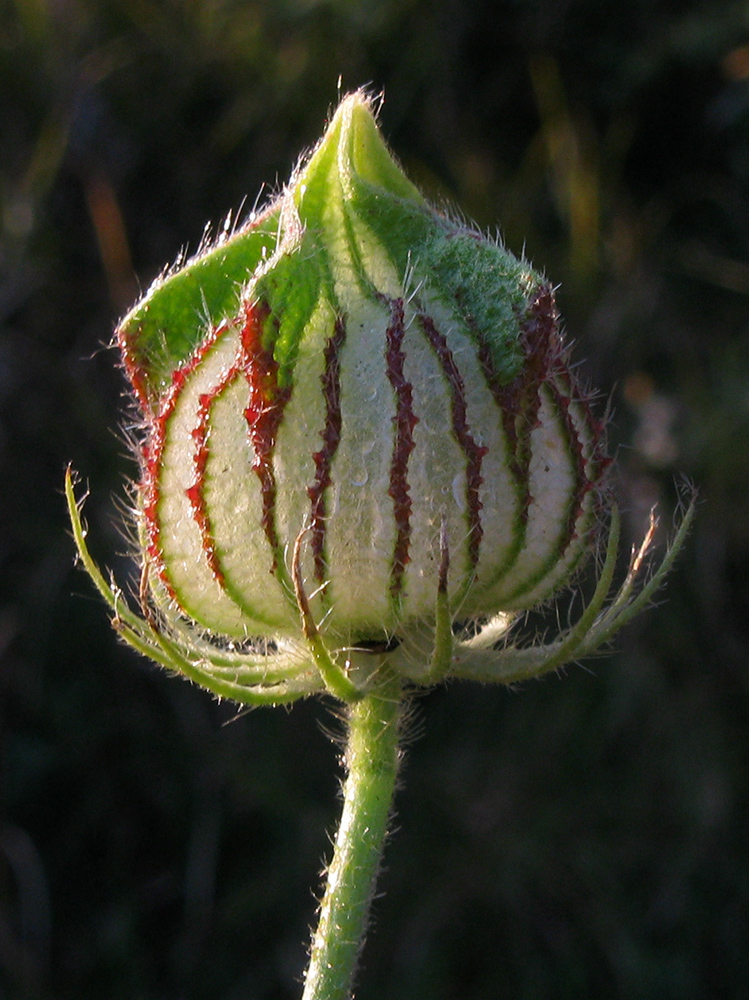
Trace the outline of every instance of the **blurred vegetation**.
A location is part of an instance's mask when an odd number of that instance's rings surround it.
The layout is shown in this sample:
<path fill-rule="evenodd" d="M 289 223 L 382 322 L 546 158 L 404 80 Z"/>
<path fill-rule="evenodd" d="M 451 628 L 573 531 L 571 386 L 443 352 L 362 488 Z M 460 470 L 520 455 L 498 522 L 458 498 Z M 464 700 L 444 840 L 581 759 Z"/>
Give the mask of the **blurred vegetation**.
<path fill-rule="evenodd" d="M 452 686 L 420 699 L 372 934 L 365 953 L 359 1000 L 746 998 L 749 993 L 749 284 L 749 6 L 729 0 L 274 0 L 5 0 L 0 7 L 0 372 L 0 999 L 105 997 L 109 1000 L 286 1000 L 298 994 L 316 880 L 336 811 L 336 750 L 323 733 L 336 725 L 323 704 L 241 715 L 118 648 L 86 579 L 74 569 L 60 488 L 69 460 L 91 481 L 86 513 L 96 554 L 121 574 L 129 565 L 118 527 L 124 477 L 135 471 L 114 429 L 122 418 L 124 381 L 108 342 L 118 314 L 184 246 L 197 247 L 207 219 L 218 225 L 285 180 L 298 153 L 316 139 L 341 86 L 385 88 L 382 127 L 410 174 L 437 201 L 455 203 L 560 282 L 560 305 L 591 380 L 612 402 L 619 482 L 633 537 L 655 500 L 669 529 L 679 472 L 701 486 L 700 520 L 661 605 L 631 627 L 614 656 L 510 693 Z"/>

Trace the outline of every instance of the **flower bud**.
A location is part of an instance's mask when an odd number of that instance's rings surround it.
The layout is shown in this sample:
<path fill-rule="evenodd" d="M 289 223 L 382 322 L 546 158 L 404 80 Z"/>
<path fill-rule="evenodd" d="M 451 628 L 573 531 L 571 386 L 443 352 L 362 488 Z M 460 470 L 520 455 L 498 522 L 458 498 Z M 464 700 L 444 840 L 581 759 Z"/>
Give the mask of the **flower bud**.
<path fill-rule="evenodd" d="M 300 632 L 299 590 L 303 587 L 313 618 L 337 644 L 391 643 L 413 627 L 434 621 L 438 595 L 445 595 L 452 617 L 467 618 L 532 607 L 556 592 L 589 551 L 603 469 L 602 432 L 567 363 L 552 286 L 498 242 L 433 210 L 400 170 L 379 134 L 368 99 L 358 92 L 343 100 L 315 152 L 268 211 L 158 284 L 120 325 L 119 342 L 145 421 L 140 502 L 147 569 L 157 600 L 215 635 L 231 638 L 293 636 Z"/>
<path fill-rule="evenodd" d="M 402 173 L 379 136 L 368 97 L 357 92 L 342 101 L 319 145 L 275 203 L 234 231 L 229 219 L 220 238 L 161 277 L 121 323 L 117 337 L 142 420 L 136 511 L 142 571 L 140 616 L 98 569 L 90 554 L 70 471 L 65 492 L 80 559 L 113 613 L 113 626 L 133 648 L 218 694 L 250 704 L 280 703 L 323 690 L 351 703 L 389 676 L 424 685 L 448 676 L 510 684 L 595 652 L 652 599 L 682 545 L 695 512 L 693 502 L 660 566 L 634 590 L 656 530 L 654 520 L 617 594 L 610 596 L 619 540 L 618 511 L 601 487 L 606 465 L 602 429 L 569 366 L 551 285 L 498 242 L 432 209 Z M 514 613 L 546 601 L 564 585 L 594 546 L 594 528 L 610 512 L 610 530 L 596 587 L 578 621 L 552 642 L 520 647 L 507 640 Z"/>

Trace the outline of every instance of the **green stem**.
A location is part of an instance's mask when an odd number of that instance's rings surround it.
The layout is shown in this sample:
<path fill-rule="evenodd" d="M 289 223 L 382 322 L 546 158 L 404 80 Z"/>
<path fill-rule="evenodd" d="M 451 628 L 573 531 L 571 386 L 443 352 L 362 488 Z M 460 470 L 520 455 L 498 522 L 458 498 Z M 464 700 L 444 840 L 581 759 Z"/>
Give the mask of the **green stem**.
<path fill-rule="evenodd" d="M 347 770 L 342 814 L 321 907 L 318 927 L 312 942 L 310 962 L 306 975 L 303 1000 L 348 1000 L 366 928 L 368 914 L 378 872 L 397 775 L 399 726 L 401 711 L 401 692 L 397 681 L 390 680 L 349 707 L 348 736 L 344 758 Z"/>

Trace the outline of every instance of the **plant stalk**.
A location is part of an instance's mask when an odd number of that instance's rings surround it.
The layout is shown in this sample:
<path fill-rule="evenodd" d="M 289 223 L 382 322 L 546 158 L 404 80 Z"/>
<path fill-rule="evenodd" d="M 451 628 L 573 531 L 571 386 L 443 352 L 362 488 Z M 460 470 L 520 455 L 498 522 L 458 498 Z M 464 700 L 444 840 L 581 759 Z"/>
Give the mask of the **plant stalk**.
<path fill-rule="evenodd" d="M 399 724 L 402 708 L 400 685 L 392 679 L 349 706 L 348 734 L 344 757 L 347 773 L 343 788 L 343 808 L 321 907 L 318 926 L 313 938 L 309 966 L 306 974 L 303 1000 L 349 1000 L 355 971 L 366 930 L 368 915 L 378 873 L 397 776 L 399 751 Z"/>

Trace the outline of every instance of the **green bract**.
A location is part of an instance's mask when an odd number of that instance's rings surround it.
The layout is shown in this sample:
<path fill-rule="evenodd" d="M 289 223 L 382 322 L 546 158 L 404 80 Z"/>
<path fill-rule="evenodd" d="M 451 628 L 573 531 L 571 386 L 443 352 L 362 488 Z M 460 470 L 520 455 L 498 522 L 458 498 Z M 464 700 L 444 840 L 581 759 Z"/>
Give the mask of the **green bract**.
<path fill-rule="evenodd" d="M 605 612 L 618 538 L 615 518 L 599 587 L 579 626 L 548 647 L 494 649 L 515 613 L 550 598 L 595 547 L 594 533 L 605 512 L 603 432 L 568 365 L 551 285 L 497 242 L 431 208 L 398 168 L 378 132 L 369 99 L 359 92 L 342 101 L 319 145 L 274 204 L 158 281 L 120 324 L 117 338 L 144 423 L 138 510 L 144 577 L 142 619 L 127 608 L 90 562 L 70 484 L 68 494 L 81 555 L 112 607 L 123 638 L 159 661 L 237 700 L 282 701 L 325 688 L 347 700 L 358 698 L 383 662 L 412 681 L 429 684 L 447 673 L 506 681 L 535 674 L 599 646 L 635 610 L 659 575 L 632 601 L 630 580 Z M 477 621 L 463 637 L 454 622 Z"/>

